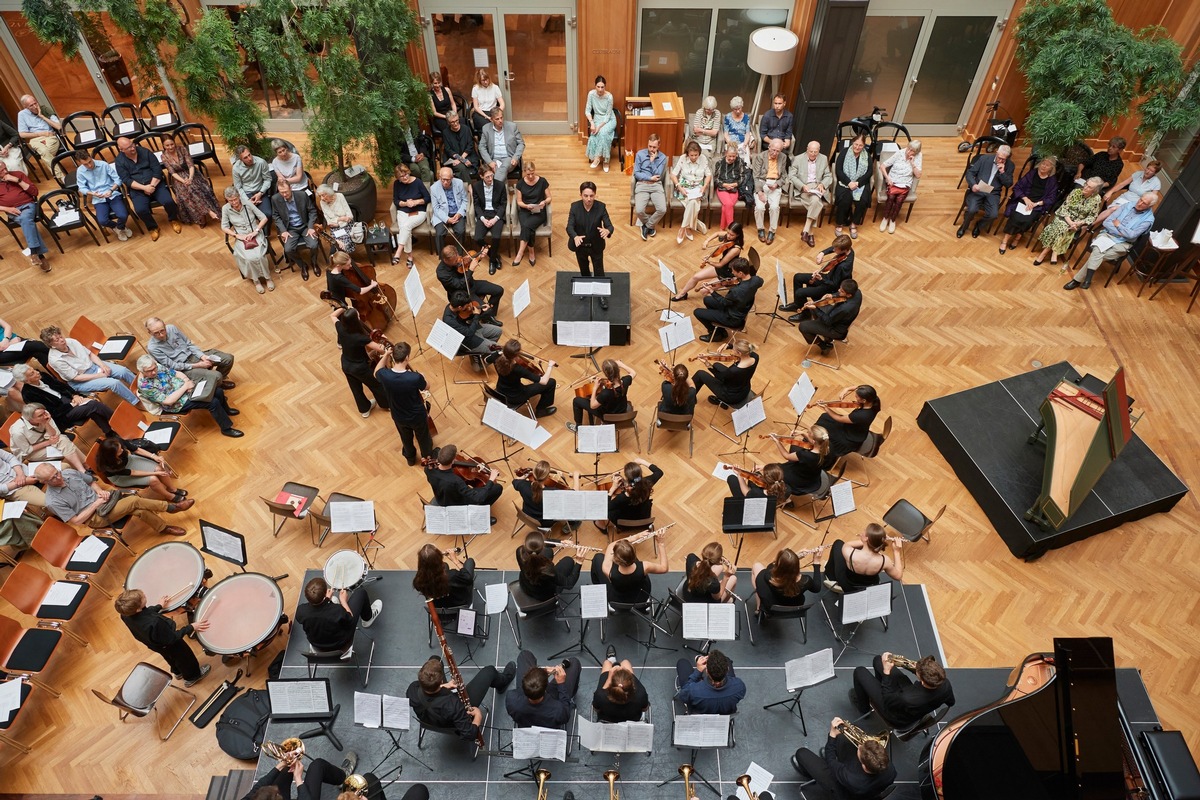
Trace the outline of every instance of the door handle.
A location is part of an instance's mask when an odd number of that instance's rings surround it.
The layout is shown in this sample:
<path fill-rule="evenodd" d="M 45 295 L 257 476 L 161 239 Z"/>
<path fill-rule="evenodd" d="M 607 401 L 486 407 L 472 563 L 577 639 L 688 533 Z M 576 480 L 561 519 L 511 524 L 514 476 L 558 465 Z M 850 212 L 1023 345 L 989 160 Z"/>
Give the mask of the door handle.
<path fill-rule="evenodd" d="M 918 83 L 918 78 L 916 77 L 914 77 L 911 79 L 911 83 L 915 85 L 916 84 Z"/>

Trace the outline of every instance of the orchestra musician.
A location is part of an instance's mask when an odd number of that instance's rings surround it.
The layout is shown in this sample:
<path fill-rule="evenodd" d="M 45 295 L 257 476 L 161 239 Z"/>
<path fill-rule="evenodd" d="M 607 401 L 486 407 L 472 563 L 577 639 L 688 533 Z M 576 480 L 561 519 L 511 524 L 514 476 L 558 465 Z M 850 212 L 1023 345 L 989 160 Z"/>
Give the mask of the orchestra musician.
<path fill-rule="evenodd" d="M 639 457 L 633 461 L 626 463 L 620 472 L 614 474 L 608 505 L 608 520 L 593 522 L 603 532 L 607 532 L 610 525 L 615 525 L 618 520 L 637 520 L 649 518 L 652 512 L 652 491 L 655 484 L 662 478 L 664 473 L 656 466 Z M 643 467 L 648 468 L 649 475 L 644 474 Z"/>
<path fill-rule="evenodd" d="M 785 502 L 793 492 L 784 479 L 783 464 L 767 464 L 760 467 L 756 464 L 755 471 L 759 480 L 754 482 L 748 481 L 742 470 L 726 477 L 730 490 L 731 496 L 736 499 L 771 497 L 778 504 Z"/>
<path fill-rule="evenodd" d="M 853 279 L 847 279 L 840 284 L 836 294 L 816 301 L 810 300 L 802 307 L 798 315 L 800 332 L 808 344 L 817 343 L 822 355 L 828 354 L 833 348 L 833 340 L 844 340 L 848 334 L 849 328 L 861 311 L 862 293 Z M 830 305 L 818 305 L 827 301 Z"/>
<path fill-rule="evenodd" d="M 347 750 L 339 768 L 323 758 L 317 757 L 307 764 L 303 757 L 296 757 L 291 762 L 280 760 L 254 784 L 242 800 L 292 800 L 292 786 L 296 789 L 296 800 L 320 800 L 322 784 L 341 787 L 357 767 L 358 757 L 355 751 Z M 404 796 L 403 800 L 428 800 L 428 791 L 423 795 L 416 789 L 423 786 L 419 784 L 411 788 Z M 370 792 L 370 783 L 368 783 L 368 800 L 377 800 Z M 379 800 L 383 800 L 380 786 Z M 339 793 L 338 800 L 344 796 Z"/>
<path fill-rule="evenodd" d="M 649 575 L 668 573 L 668 560 L 664 541 L 665 531 L 655 534 L 657 541 L 657 562 L 646 563 L 638 559 L 633 545 L 624 539 L 618 539 L 609 543 L 604 553 L 597 553 L 593 558 L 590 571 L 591 583 L 597 585 L 608 585 L 608 601 L 622 603 L 641 603 L 650 599 L 651 587 Z"/>
<path fill-rule="evenodd" d="M 496 391 L 504 397 L 509 405 L 520 405 L 535 397 L 539 399 L 534 411 L 536 417 L 550 416 L 557 410 L 554 404 L 557 383 L 551 374 L 557 363 L 551 360 L 545 362 L 544 371 L 538 372 L 534 362 L 530 357 L 522 355 L 520 340 L 510 339 L 504 345 L 494 363 L 497 374 Z"/>
<path fill-rule="evenodd" d="M 848 235 L 842 234 L 835 237 L 830 247 L 817 254 L 816 261 L 818 269 L 810 273 L 798 272 L 792 277 L 792 302 L 780 307 L 780 311 L 797 312 L 809 299 L 816 299 L 835 293 L 844 280 L 853 278 L 853 268 L 855 257 L 852 240 Z M 800 316 L 787 320 L 794 324 L 801 321 Z"/>
<path fill-rule="evenodd" d="M 519 586 L 529 597 L 538 601 L 545 601 L 562 591 L 571 590 L 578 581 L 581 570 L 581 564 L 571 557 L 562 557 L 557 562 L 553 561 L 553 548 L 546 544 L 543 532 L 535 530 L 527 535 L 523 544 L 516 549 L 516 558 L 519 568 Z M 529 480 L 522 483 L 529 484 Z M 518 481 L 514 481 L 515 487 Z"/>
<path fill-rule="evenodd" d="M 491 362 L 495 359 L 498 342 L 503 330 L 499 325 L 484 321 L 488 316 L 480 312 L 476 301 L 471 300 L 465 291 L 455 291 L 451 296 L 442 316 L 443 321 L 464 336 L 462 346 L 472 354 L 472 362 L 477 372 L 483 371 L 483 361 Z"/>
<path fill-rule="evenodd" d="M 684 603 L 734 602 L 733 593 L 737 583 L 736 572 L 728 560 L 724 558 L 722 545 L 718 542 L 709 542 L 701 551 L 699 557 L 694 553 L 689 553 L 686 559 L 686 578 L 680 595 Z"/>
<path fill-rule="evenodd" d="M 833 717 L 822 757 L 806 748 L 799 748 L 791 759 L 793 766 L 804 781 L 816 781 L 816 786 L 806 787 L 805 794 L 810 800 L 835 798 L 839 800 L 873 800 L 895 782 L 897 773 L 884 746 L 877 741 L 868 740 L 856 748 L 843 733 L 841 726 L 844 721 L 839 717 Z"/>
<path fill-rule="evenodd" d="M 549 529 L 555 521 L 545 519 L 543 515 L 543 493 L 545 488 L 567 489 L 571 488 L 562 478 L 562 473 L 554 469 L 548 461 L 542 460 L 535 463 L 532 468 L 518 469 L 512 484 L 514 489 L 522 496 L 522 512 L 534 519 L 542 529 Z M 554 477 L 554 472 L 559 472 L 559 477 Z M 569 526 L 573 528 L 577 526 L 573 523 Z"/>
<path fill-rule="evenodd" d="M 673 699 L 684 704 L 688 713 L 707 714 L 732 714 L 736 712 L 739 703 L 746 695 L 746 683 L 735 674 L 732 661 L 720 650 L 714 648 L 706 655 L 699 655 L 692 661 L 686 658 L 679 659 L 676 664 L 678 689 Z"/>
<path fill-rule="evenodd" d="M 881 572 L 897 582 L 902 581 L 903 567 L 901 553 L 903 541 L 900 537 L 887 537 L 884 527 L 876 523 L 869 523 L 857 539 L 849 542 L 839 539 L 835 541 L 824 569 L 825 575 L 842 586 L 847 593 L 878 584 Z M 885 551 L 890 541 L 892 549 L 890 558 Z"/>
<path fill-rule="evenodd" d="M 434 451 L 428 413 L 429 407 L 422 393 L 427 387 L 427 382 L 422 375 L 411 368 L 409 361 L 411 346 L 406 342 L 401 341 L 388 348 L 376 369 L 375 376 L 388 397 L 391 416 L 402 442 L 402 452 L 409 466 L 415 466 L 417 462 L 416 445 L 420 446 L 421 458 L 431 458 Z"/>
<path fill-rule="evenodd" d="M 752 568 L 752 579 L 756 601 L 756 611 L 765 607 L 778 606 L 799 606 L 804 604 L 804 596 L 806 592 L 818 593 L 821 589 L 820 584 L 810 574 L 801 572 L 800 558 L 792 548 L 783 548 L 778 552 L 775 560 L 770 565 L 764 565 L 760 562 L 755 562 Z"/>
<path fill-rule="evenodd" d="M 852 694 L 856 708 L 862 713 L 869 713 L 873 706 L 885 721 L 898 728 L 907 728 L 941 705 L 953 706 L 955 702 L 954 693 L 943 668 L 932 656 L 925 656 L 916 662 L 915 671 L 916 682 L 911 681 L 892 659 L 892 653 L 886 652 L 873 659 L 873 673 L 861 665 L 854 670 Z"/>
<path fill-rule="evenodd" d="M 589 424 L 593 424 L 598 416 L 601 420 L 605 414 L 618 414 L 626 412 L 629 407 L 627 396 L 628 390 L 636 376 L 637 372 L 620 360 L 605 359 L 601 364 L 601 372 L 594 377 L 586 396 L 576 396 L 573 401 L 573 410 L 574 422 L 567 425 L 568 430 L 575 432 L 579 424 L 582 424 L 584 411 L 588 412 Z"/>
<path fill-rule="evenodd" d="M 335 591 L 323 577 L 314 577 L 305 584 L 304 595 L 307 603 L 300 604 L 294 618 L 301 626 L 312 649 L 325 652 L 344 651 L 353 643 L 355 631 L 360 619 L 364 628 L 369 627 L 375 622 L 383 607 L 382 599 L 370 600 L 365 586 L 360 586 L 350 593 L 344 587 Z"/>
<path fill-rule="evenodd" d="M 505 291 L 503 287 L 490 281 L 475 279 L 474 268 L 477 262 L 483 257 L 483 253 L 476 255 L 469 262 L 453 244 L 442 247 L 441 258 L 436 269 L 436 277 L 445 290 L 448 300 L 459 291 L 466 293 L 470 299 L 477 301 L 486 321 L 494 322 Z"/>
<path fill-rule="evenodd" d="M 459 562 L 457 552 L 451 551 L 447 554 L 431 544 L 426 544 L 418 551 L 418 566 L 412 582 L 413 588 L 428 600 L 432 600 L 437 608 L 470 607 L 474 594 L 475 560 L 469 557 Z M 453 568 L 448 559 L 454 562 Z"/>
<path fill-rule="evenodd" d="M 607 723 L 640 721 L 650 704 L 646 689 L 636 676 L 631 663 L 627 658 L 618 662 L 615 645 L 608 645 L 606 659 L 602 662 L 598 686 L 593 695 L 592 704 L 597 720 Z"/>
<path fill-rule="evenodd" d="M 823 468 L 829 456 L 829 435 L 825 428 L 819 424 L 811 426 L 793 438 L 799 441 L 787 447 L 777 438 L 771 438 L 784 460 L 780 465 L 784 480 L 791 494 L 799 495 L 812 494 L 822 495 L 830 488 L 830 475 Z"/>
<path fill-rule="evenodd" d="M 371 340 L 370 334 L 355 308 L 334 308 L 329 316 L 335 327 L 340 351 L 341 367 L 351 391 L 358 411 L 363 418 L 369 417 L 371 410 L 377 405 L 386 411 L 390 411 L 389 397 L 377 379 L 371 363 L 385 353 L 384 346 Z M 374 398 L 368 401 L 363 388 L 369 388 Z"/>
<path fill-rule="evenodd" d="M 352 262 L 350 255 L 342 250 L 333 254 L 330 258 L 330 265 L 326 275 L 327 290 L 338 304 L 343 306 L 347 305 L 347 297 L 355 294 L 365 296 L 379 287 L 378 282 L 373 280 L 366 286 L 360 287 L 351 282 L 342 272 L 350 267 Z"/>
<path fill-rule="evenodd" d="M 201 665 L 185 639 L 193 630 L 206 631 L 210 624 L 208 620 L 199 620 L 178 630 L 175 623 L 162 613 L 162 607 L 171 598 L 163 597 L 158 605 L 148 605 L 144 592 L 138 589 L 131 589 L 122 592 L 114 602 L 114 607 L 134 637 L 152 651 L 162 656 L 169 666 L 174 677 L 183 679 L 187 688 L 199 682 L 212 668 L 208 665 Z"/>
<path fill-rule="evenodd" d="M 501 693 L 510 685 L 516 673 L 516 664 L 510 660 L 501 673 L 492 665 L 485 665 L 467 682 L 465 689 L 471 705 L 469 711 L 464 705 L 454 683 L 446 680 L 442 658 L 433 655 L 424 663 L 418 674 L 418 679 L 410 684 L 406 692 L 413 714 L 425 725 L 441 728 L 454 728 L 462 739 L 473 742 L 480 734 L 480 728 L 483 722 L 483 713 L 480 708 L 489 688 Z"/>
<path fill-rule="evenodd" d="M 459 451 L 454 444 L 443 445 L 437 452 L 434 467 L 426 470 L 426 476 L 433 490 L 436 503 L 441 506 L 480 505 L 490 506 L 498 500 L 503 490 L 502 486 L 495 482 L 499 472 L 482 464 L 476 472 L 480 486 L 471 486 L 464 477 L 456 472 L 455 461 Z M 496 519 L 492 516 L 490 524 L 495 524 Z"/>
<path fill-rule="evenodd" d="M 843 402 L 850 401 L 858 404 L 858 408 L 826 408 L 816 423 L 828 432 L 830 459 L 836 459 L 858 450 L 864 443 L 870 431 L 870 427 L 881 410 L 881 402 L 874 388 L 869 385 L 860 385 L 856 387 L 848 387 L 839 394 L 837 400 Z"/>
<path fill-rule="evenodd" d="M 718 294 L 713 286 L 702 286 L 699 291 L 704 297 L 704 308 L 695 310 L 694 317 L 708 330 L 698 338 L 704 342 L 721 342 L 730 336 L 727 330 L 715 330 L 716 326 L 738 329 L 744 328 L 747 316 L 753 308 L 757 291 L 763 284 L 763 279 L 757 275 L 758 268 L 747 259 L 738 257 L 729 264 L 736 282 L 724 295 Z"/>
<path fill-rule="evenodd" d="M 710 404 L 741 405 L 751 394 L 751 382 L 759 362 L 759 357 L 754 346 L 746 338 L 735 338 L 728 346 L 729 351 L 739 356 L 738 360 L 730 366 L 719 363 L 713 363 L 710 368 L 712 372 L 698 369 L 693 378 L 697 393 L 703 388 L 708 388 L 711 394 L 707 399 Z"/>
<path fill-rule="evenodd" d="M 671 414 L 690 414 L 694 413 L 698 389 L 696 385 L 689 377 L 689 372 L 686 365 L 679 363 L 670 369 L 671 378 L 662 382 L 662 396 L 658 406 L 659 411 Z"/>
<path fill-rule="evenodd" d="M 550 667 L 538 666 L 536 657 L 531 651 L 522 649 L 517 657 L 517 674 L 522 677 L 521 692 L 508 692 L 505 699 L 506 708 L 516 727 L 536 727 L 565 729 L 571 719 L 575 709 L 575 695 L 577 691 L 582 669 L 580 660 L 574 657 L 565 659 L 563 663 Z"/>
<path fill-rule="evenodd" d="M 731 222 L 727 230 L 714 232 L 703 244 L 703 250 L 713 249 L 701 260 L 700 269 L 689 278 L 680 292 L 671 298 L 672 302 L 680 302 L 687 299 L 690 291 L 703 281 L 716 279 L 723 280 L 734 277 L 730 265 L 735 259 L 741 257 L 744 247 L 743 225 L 739 222 Z"/>

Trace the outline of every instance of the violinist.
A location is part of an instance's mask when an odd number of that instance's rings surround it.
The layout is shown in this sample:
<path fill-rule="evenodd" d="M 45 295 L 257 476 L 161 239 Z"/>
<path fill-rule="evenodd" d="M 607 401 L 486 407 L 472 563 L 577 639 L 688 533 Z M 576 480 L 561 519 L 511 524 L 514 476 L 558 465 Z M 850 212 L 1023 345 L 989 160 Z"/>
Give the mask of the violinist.
<path fill-rule="evenodd" d="M 784 548 L 779 551 L 775 560 L 769 566 L 756 561 L 752 568 L 752 579 L 755 589 L 756 611 L 766 606 L 799 606 L 804 604 L 804 596 L 806 592 L 818 593 L 822 586 L 810 575 L 801 573 L 800 559 L 796 552 L 790 548 Z"/>
<path fill-rule="evenodd" d="M 835 459 L 856 451 L 863 445 L 870 431 L 871 426 L 881 409 L 881 402 L 874 388 L 869 385 L 860 385 L 856 387 L 848 387 L 839 394 L 838 400 L 844 402 L 848 401 L 858 406 L 853 408 L 827 408 L 816 423 L 828 431 L 830 458 Z"/>
<path fill-rule="evenodd" d="M 549 462 L 542 460 L 524 472 L 517 470 L 516 477 L 513 481 L 513 487 L 522 497 L 522 512 L 536 520 L 541 528 L 550 528 L 553 522 L 543 518 L 543 492 L 546 487 L 554 488 L 559 481 L 552 477 L 553 470 Z M 559 488 L 568 488 L 564 482 Z"/>
<path fill-rule="evenodd" d="M 537 530 L 529 532 L 523 544 L 516 549 L 516 559 L 519 566 L 519 586 L 530 597 L 539 601 L 545 601 L 562 591 L 569 590 L 575 586 L 580 576 L 581 564 L 570 557 L 560 558 L 557 563 L 553 561 L 553 548 L 546 544 L 543 533 Z"/>
<path fill-rule="evenodd" d="M 384 354 L 384 347 L 372 341 L 355 308 L 334 308 L 329 318 L 334 324 L 341 353 L 341 367 L 354 398 L 357 409 L 363 418 L 369 417 L 371 411 L 376 405 L 385 410 L 390 410 L 389 398 L 374 374 L 371 362 Z M 364 391 L 364 386 L 370 389 L 374 399 L 368 401 Z"/>
<path fill-rule="evenodd" d="M 819 424 L 811 427 L 794 437 L 800 441 L 787 448 L 779 438 L 771 437 L 783 460 L 781 467 L 784 481 L 793 495 L 814 494 L 822 495 L 829 489 L 830 477 L 822 467 L 829 455 L 830 442 L 827 430 Z"/>
<path fill-rule="evenodd" d="M 436 608 L 469 607 L 474 597 L 475 561 L 471 557 L 460 560 L 456 550 L 445 553 L 432 544 L 426 544 L 419 549 L 417 568 L 412 584 L 414 589 L 428 600 L 433 600 Z"/>
<path fill-rule="evenodd" d="M 716 279 L 726 279 L 734 277 L 730 265 L 733 260 L 741 256 L 744 248 L 744 237 L 742 224 L 738 222 L 731 222 L 727 230 L 714 232 L 703 244 L 704 250 L 713 249 L 701 260 L 700 269 L 691 276 L 679 293 L 671 298 L 672 302 L 680 302 L 687 299 L 690 291 L 702 281 Z"/>
<path fill-rule="evenodd" d="M 685 415 L 694 413 L 698 389 L 696 385 L 689 377 L 689 370 L 684 364 L 680 363 L 670 369 L 670 378 L 662 381 L 662 396 L 657 409 L 664 413 Z"/>
<path fill-rule="evenodd" d="M 711 367 L 711 372 L 704 370 L 698 370 L 693 379 L 698 391 L 706 386 L 711 393 L 707 402 L 716 405 L 721 404 L 737 406 L 744 402 L 751 394 L 751 382 L 759 362 L 759 357 L 753 345 L 747 339 L 737 338 L 730 343 L 728 349 L 740 358 L 730 366 L 715 362 Z"/>
<path fill-rule="evenodd" d="M 601 372 L 594 377 L 588 391 L 585 396 L 577 396 L 573 401 L 573 410 L 574 422 L 566 425 L 573 433 L 582 422 L 584 411 L 588 413 L 590 424 L 607 414 L 618 414 L 626 412 L 629 407 L 627 396 L 628 390 L 636 376 L 636 372 L 622 361 L 606 359 L 601 363 Z"/>
<path fill-rule="evenodd" d="M 539 398 L 534 412 L 538 418 L 553 415 L 557 411 L 554 402 L 557 383 L 550 375 L 557 364 L 553 361 L 546 361 L 544 371 L 539 372 L 531 358 L 521 354 L 521 345 L 518 339 L 510 339 L 503 347 L 494 363 L 498 375 L 496 391 L 504 397 L 510 406 L 520 405 L 533 398 Z"/>
<path fill-rule="evenodd" d="M 729 475 L 727 480 L 732 498 L 739 499 L 771 497 L 778 504 L 785 502 L 792 493 L 784 478 L 782 464 L 772 463 L 755 468 L 751 475 L 755 480 L 748 480 L 745 470 Z"/>
<path fill-rule="evenodd" d="M 617 473 L 613 476 L 614 482 L 610 490 L 607 520 L 593 522 L 603 533 L 620 520 L 639 520 L 649 518 L 652 513 L 652 491 L 655 484 L 662 478 L 664 473 L 656 466 L 642 458 L 629 462 Z M 649 469 L 649 475 L 645 474 L 643 467 Z"/>
<path fill-rule="evenodd" d="M 840 284 L 837 293 L 826 299 L 815 301 L 809 300 L 798 315 L 800 331 L 806 342 L 818 345 L 822 355 L 828 354 L 833 346 L 833 340 L 844 340 L 848 334 L 849 328 L 860 312 L 863 298 L 855 280 L 847 279 Z"/>
<path fill-rule="evenodd" d="M 816 299 L 835 292 L 837 287 L 845 280 L 852 278 L 855 255 L 850 237 L 844 234 L 835 237 L 831 246 L 817 254 L 816 261 L 818 269 L 810 273 L 798 272 L 792 277 L 793 299 L 791 303 L 780 306 L 781 311 L 798 312 L 807 300 Z M 799 317 L 788 321 L 799 322 Z"/>
<path fill-rule="evenodd" d="M 613 602 L 626 603 L 646 602 L 651 596 L 650 574 L 664 574 L 668 572 L 667 549 L 663 540 L 665 532 L 656 533 L 658 557 L 655 563 L 646 563 L 638 559 L 633 545 L 624 539 L 618 539 L 609 543 L 604 553 L 598 553 L 593 557 L 590 573 L 592 585 L 608 585 L 608 599 Z"/>
<path fill-rule="evenodd" d="M 715 331 L 715 327 L 741 329 L 745 326 L 747 317 L 754 305 L 756 293 L 763 284 L 763 279 L 757 276 L 758 268 L 747 259 L 738 257 L 729 264 L 737 283 L 723 295 L 717 294 L 714 287 L 703 287 L 699 290 L 704 296 L 704 308 L 695 310 L 694 317 L 709 331 L 699 337 L 702 342 L 718 342 L 728 338 L 728 330 Z"/>
<path fill-rule="evenodd" d="M 839 539 L 834 542 L 829 559 L 824 568 L 826 577 L 840 584 L 847 593 L 879 584 L 879 575 L 883 573 L 897 582 L 902 581 L 903 567 L 901 553 L 903 540 L 899 537 L 887 537 L 885 529 L 877 523 L 870 523 L 856 539 L 849 542 Z M 892 547 L 891 556 L 886 553 L 889 541 Z"/>
<path fill-rule="evenodd" d="M 734 602 L 733 594 L 737 581 L 736 573 L 729 561 L 724 558 L 722 545 L 718 542 L 711 542 L 702 549 L 699 557 L 694 553 L 689 553 L 686 560 L 686 578 L 680 598 L 686 603 Z"/>
<path fill-rule="evenodd" d="M 441 251 L 441 259 L 436 269 L 436 277 L 446 291 L 448 299 L 458 291 L 466 292 L 471 299 L 479 303 L 485 319 L 489 322 L 495 322 L 497 312 L 505 291 L 503 287 L 485 280 L 476 280 L 473 270 L 476 262 L 483 257 L 482 252 L 469 262 L 454 245 L 447 245 Z"/>
<path fill-rule="evenodd" d="M 502 486 L 494 481 L 499 473 L 483 464 L 475 471 L 482 486 L 470 486 L 466 479 L 456 471 L 456 466 L 462 468 L 462 464 L 455 464 L 459 449 L 454 445 L 450 444 L 441 447 L 437 452 L 434 467 L 426 470 L 426 476 L 432 488 L 436 504 L 443 506 L 478 505 L 490 506 L 498 500 L 503 490 Z M 491 519 L 491 524 L 495 524 L 496 520 L 494 515 Z"/>
<path fill-rule="evenodd" d="M 347 304 L 347 298 L 356 295 L 367 295 L 379 286 L 378 282 L 373 280 L 363 288 L 354 284 L 343 272 L 351 268 L 352 260 L 348 253 L 339 251 L 330 257 L 330 266 L 326 274 L 326 282 L 328 291 L 337 303 L 344 306 Z"/>
<path fill-rule="evenodd" d="M 433 442 L 428 420 L 428 407 L 422 393 L 427 387 L 427 382 L 421 374 L 412 369 L 409 363 L 411 348 L 407 342 L 400 341 L 389 348 L 376 369 L 375 376 L 389 399 L 391 417 L 402 440 L 402 452 L 409 466 L 416 466 L 417 460 L 415 444 L 419 444 L 421 457 L 428 458 L 433 456 Z"/>
<path fill-rule="evenodd" d="M 443 313 L 443 321 L 464 335 L 462 347 L 474 354 L 472 360 L 478 373 L 483 370 L 482 360 L 490 362 L 495 359 L 495 347 L 504 330 L 498 325 L 484 321 L 484 316 L 465 291 L 455 291 Z"/>

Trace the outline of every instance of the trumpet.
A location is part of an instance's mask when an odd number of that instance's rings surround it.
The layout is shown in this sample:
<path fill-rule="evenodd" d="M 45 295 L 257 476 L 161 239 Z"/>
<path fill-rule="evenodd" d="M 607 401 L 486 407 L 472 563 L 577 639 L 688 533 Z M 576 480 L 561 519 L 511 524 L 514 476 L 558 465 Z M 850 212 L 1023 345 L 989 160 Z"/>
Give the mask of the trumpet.
<path fill-rule="evenodd" d="M 551 776 L 551 771 L 540 768 L 535 771 L 535 777 L 537 784 L 537 800 L 547 800 L 548 796 L 548 790 L 546 786 L 546 782 Z"/>
<path fill-rule="evenodd" d="M 303 741 L 295 737 L 285 739 L 279 743 L 268 741 L 263 742 L 261 749 L 273 758 L 284 763 L 285 767 L 289 768 L 302 758 L 307 756 Z"/>
<path fill-rule="evenodd" d="M 744 792 L 750 800 L 758 800 L 758 794 L 750 789 L 751 781 L 751 776 L 748 774 L 743 774 L 735 779 L 735 783 L 740 786 L 741 786 Z"/>
<path fill-rule="evenodd" d="M 615 770 L 611 769 L 604 772 L 604 776 L 608 782 L 609 786 L 609 792 L 610 800 L 619 800 L 620 796 L 619 791 L 616 787 L 615 783 L 620 777 L 620 773 Z"/>
<path fill-rule="evenodd" d="M 852 723 L 843 720 L 838 726 L 838 729 L 846 736 L 849 741 L 857 747 L 860 747 L 868 741 L 873 741 L 881 746 L 886 748 L 889 737 L 889 732 L 887 731 L 877 735 L 872 735 L 868 734 L 862 729 Z"/>
<path fill-rule="evenodd" d="M 351 793 L 359 797 L 365 797 L 368 790 L 368 785 L 364 776 L 356 774 L 351 774 L 346 777 L 342 785 L 341 791 Z"/>
<path fill-rule="evenodd" d="M 915 672 L 917 667 L 917 662 L 903 656 L 891 652 L 888 657 L 889 661 L 896 666 Z"/>
<path fill-rule="evenodd" d="M 694 796 L 691 786 L 690 779 L 691 775 L 694 770 L 691 764 L 683 764 L 678 769 L 679 774 L 682 776 L 685 790 L 685 800 L 691 800 Z"/>

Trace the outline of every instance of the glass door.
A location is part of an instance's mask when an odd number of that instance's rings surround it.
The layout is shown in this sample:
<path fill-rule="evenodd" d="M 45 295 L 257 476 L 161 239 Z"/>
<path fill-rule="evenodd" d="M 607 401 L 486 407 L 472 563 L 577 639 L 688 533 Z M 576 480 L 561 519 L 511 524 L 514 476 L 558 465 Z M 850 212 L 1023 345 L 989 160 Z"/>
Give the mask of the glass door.
<path fill-rule="evenodd" d="M 59 45 L 47 45 L 39 40 L 20 11 L 0 10 L 5 42 L 14 56 L 18 53 L 24 58 L 30 93 L 48 102 L 52 112 L 62 118 L 76 111 L 90 110 L 100 114 L 113 100 L 107 86 L 100 85 L 95 75 L 99 75 L 99 68 L 91 58 L 91 53 L 81 46 L 80 57 L 72 59 L 65 58 Z"/>

